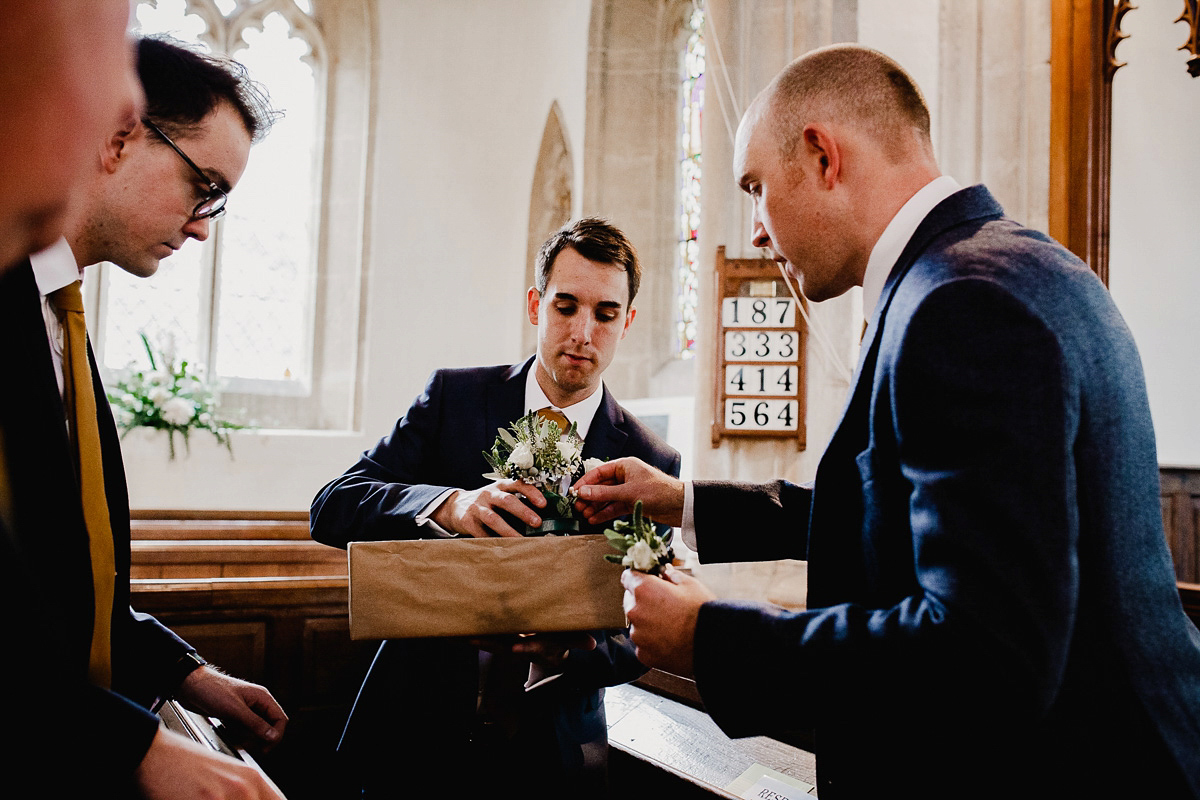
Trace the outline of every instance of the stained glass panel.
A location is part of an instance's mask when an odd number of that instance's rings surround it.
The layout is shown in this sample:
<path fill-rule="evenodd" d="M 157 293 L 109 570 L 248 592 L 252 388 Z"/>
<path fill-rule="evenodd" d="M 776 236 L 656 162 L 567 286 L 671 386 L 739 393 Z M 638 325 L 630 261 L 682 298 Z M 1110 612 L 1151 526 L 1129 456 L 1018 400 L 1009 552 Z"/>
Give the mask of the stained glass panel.
<path fill-rule="evenodd" d="M 698 4 L 693 9 L 687 21 L 688 37 L 682 58 L 680 125 L 680 167 L 677 287 L 677 353 L 683 359 L 694 357 L 696 338 L 698 231 L 699 226 L 702 152 L 702 128 L 704 92 L 705 52 L 703 37 L 704 11 Z"/>

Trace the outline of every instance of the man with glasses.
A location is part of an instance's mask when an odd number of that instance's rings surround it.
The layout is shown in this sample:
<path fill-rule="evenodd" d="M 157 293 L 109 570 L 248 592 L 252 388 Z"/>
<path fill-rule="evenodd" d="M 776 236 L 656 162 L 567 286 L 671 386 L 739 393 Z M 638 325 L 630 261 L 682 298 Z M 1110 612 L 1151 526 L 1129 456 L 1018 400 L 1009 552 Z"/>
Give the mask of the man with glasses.
<path fill-rule="evenodd" d="M 86 339 L 79 288 L 83 267 L 107 260 L 137 276 L 152 276 L 161 261 L 190 239 L 205 240 L 246 166 L 251 144 L 263 135 L 274 118 L 262 92 L 236 63 L 196 52 L 166 39 L 144 38 L 137 43 L 137 69 L 147 101 L 142 116 L 128 115 L 95 146 L 94 170 L 79 196 L 64 239 L 0 276 L 0 339 L 10 345 L 0 352 L 0 371 L 15 389 L 0 396 L 0 422 L 10 469 L 12 526 L 44 588 L 38 613 L 54 621 L 53 644 L 43 649 L 78 706 L 73 709 L 97 735 L 88 739 L 87 751 L 70 755 L 92 787 L 136 786 L 142 797 L 280 797 L 278 790 L 251 768 L 163 730 L 149 710 L 158 699 L 172 697 L 270 746 L 279 740 L 288 718 L 266 689 L 223 674 L 209 665 L 189 645 L 151 617 L 129 608 L 129 508 L 118 437 Z M 50 796 L 65 796 L 70 771 L 42 786 Z"/>

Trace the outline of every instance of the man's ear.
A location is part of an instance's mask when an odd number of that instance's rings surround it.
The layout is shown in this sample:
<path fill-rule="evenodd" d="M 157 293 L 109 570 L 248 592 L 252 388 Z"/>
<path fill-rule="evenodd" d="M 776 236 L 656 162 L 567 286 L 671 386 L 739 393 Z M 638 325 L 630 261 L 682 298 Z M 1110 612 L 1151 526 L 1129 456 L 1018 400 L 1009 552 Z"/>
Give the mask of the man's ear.
<path fill-rule="evenodd" d="M 631 306 L 628 311 L 621 335 L 621 338 L 624 338 L 636 314 L 636 308 Z"/>
<path fill-rule="evenodd" d="M 527 310 L 530 323 L 536 326 L 538 323 L 538 316 L 540 308 L 540 294 L 535 286 L 531 286 L 528 291 L 527 296 Z"/>
<path fill-rule="evenodd" d="M 832 188 L 840 178 L 841 166 L 841 154 L 839 145 L 830 130 L 819 124 L 810 123 L 801 131 L 806 150 L 810 158 L 809 162 L 814 168 L 819 182 L 827 188 Z"/>
<path fill-rule="evenodd" d="M 121 161 L 127 154 L 127 149 L 137 127 L 137 120 L 133 120 L 111 134 L 103 143 L 101 155 L 101 163 L 104 170 L 109 173 L 113 173 L 119 168 Z"/>

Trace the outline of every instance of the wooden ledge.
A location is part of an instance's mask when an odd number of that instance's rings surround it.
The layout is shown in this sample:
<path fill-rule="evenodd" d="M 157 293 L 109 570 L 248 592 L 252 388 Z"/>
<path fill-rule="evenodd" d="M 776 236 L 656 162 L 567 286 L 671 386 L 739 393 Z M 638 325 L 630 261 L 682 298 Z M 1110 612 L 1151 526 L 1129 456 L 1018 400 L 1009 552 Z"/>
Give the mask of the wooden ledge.
<path fill-rule="evenodd" d="M 334 604 L 348 609 L 349 579 L 342 574 L 307 577 L 221 577 L 186 579 L 131 579 L 131 592 L 135 608 L 154 609 L 154 613 L 164 609 L 183 611 L 200 611 L 218 608 L 241 607 L 309 606 Z"/>
<path fill-rule="evenodd" d="M 134 540 L 226 540 L 247 538 L 258 540 L 270 539 L 279 540 L 311 541 L 307 518 L 303 520 L 247 519 L 227 516 L 220 519 L 132 519 L 131 524 L 131 535 Z"/>
<path fill-rule="evenodd" d="M 346 551 L 311 541 L 276 540 L 268 539 L 238 539 L 234 540 L 136 540 L 131 543 L 134 563 L 199 563 L 217 560 L 228 562 L 268 561 L 294 563 L 347 563 Z"/>

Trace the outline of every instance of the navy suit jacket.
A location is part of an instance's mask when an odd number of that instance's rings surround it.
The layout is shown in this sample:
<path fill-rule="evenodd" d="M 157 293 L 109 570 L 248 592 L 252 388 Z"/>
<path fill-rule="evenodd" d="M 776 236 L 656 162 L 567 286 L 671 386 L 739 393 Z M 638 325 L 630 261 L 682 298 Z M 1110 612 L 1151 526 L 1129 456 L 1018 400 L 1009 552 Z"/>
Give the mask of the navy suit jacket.
<path fill-rule="evenodd" d="M 808 611 L 792 613 L 731 602 L 709 602 L 701 608 L 695 638 L 695 676 L 707 710 L 731 736 L 814 730 L 821 798 L 883 797 L 903 786 L 921 797 L 1097 796 L 1120 784 L 1145 797 L 1200 797 L 1200 635 L 1182 611 L 1162 527 L 1155 441 L 1139 357 L 1134 342 L 1102 283 L 1080 261 L 1047 237 L 1009 221 L 988 191 L 979 185 L 952 195 L 927 215 L 894 268 L 868 327 L 850 398 L 809 489 L 783 482 L 761 486 L 697 482 L 694 507 L 699 551 L 705 562 L 797 558 L 809 561 Z"/>
<path fill-rule="evenodd" d="M 311 507 L 312 538 L 344 549 L 350 541 L 432 538 L 436 533 L 415 523 L 416 515 L 447 488 L 476 489 L 491 482 L 482 475 L 491 470 L 481 454 L 492 447 L 498 431 L 525 414 L 523 393 L 532 359 L 513 366 L 438 370 L 432 374 L 424 391 L 388 435 L 362 457 L 357 464 L 319 491 Z M 340 748 L 371 768 L 375 763 L 392 772 L 397 756 L 424 766 L 460 759 L 454 748 L 465 743 L 475 715 L 478 674 L 478 650 L 462 639 L 388 640 L 380 648 L 349 719 Z M 566 748 L 605 736 L 601 687 L 629 681 L 645 671 L 624 634 L 598 636 L 595 651 L 572 650 L 563 676 L 526 695 L 528 704 L 541 704 L 543 720 L 530 723 L 558 726 L 545 746 Z M 606 391 L 584 443 L 583 456 L 607 459 L 633 455 L 678 476 L 681 456 L 635 418 L 626 413 Z"/>
<path fill-rule="evenodd" d="M 77 770 L 93 785 L 115 786 L 128 779 L 157 732 L 157 720 L 145 707 L 174 690 L 174 664 L 191 648 L 150 616 L 135 613 L 129 606 L 130 535 L 128 498 L 117 430 L 90 350 L 110 519 L 117 570 L 112 622 L 113 691 L 87 685 L 87 669 L 93 621 L 94 598 L 88 537 L 84 522 L 75 455 L 69 443 L 38 291 L 30 264 L 26 261 L 0 274 L 0 371 L 5 387 L 0 393 L 0 424 L 12 493 L 13 513 L 9 542 L 21 563 L 8 570 L 20 575 L 41 620 L 36 643 L 16 657 L 29 659 L 23 668 L 36 684 L 54 685 L 55 690 L 32 698 L 17 698 L 58 721 L 60 737 L 71 736 L 69 719 L 83 719 L 99 736 L 73 736 L 66 744 L 78 769 L 58 770 L 57 780 L 69 780 Z M 15 695 L 24 691 L 20 685 L 8 684 Z"/>

